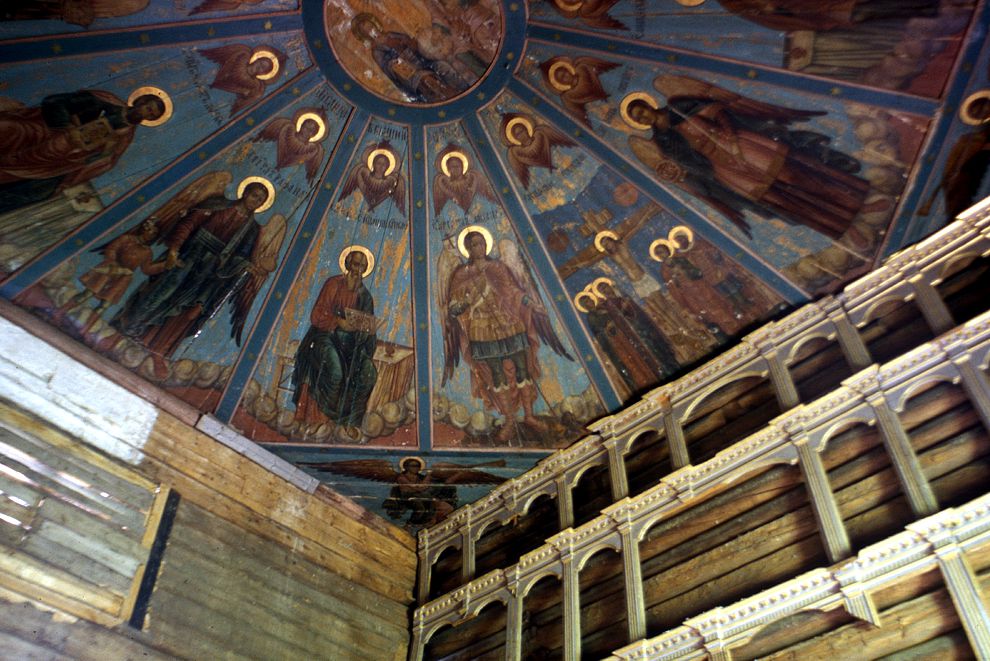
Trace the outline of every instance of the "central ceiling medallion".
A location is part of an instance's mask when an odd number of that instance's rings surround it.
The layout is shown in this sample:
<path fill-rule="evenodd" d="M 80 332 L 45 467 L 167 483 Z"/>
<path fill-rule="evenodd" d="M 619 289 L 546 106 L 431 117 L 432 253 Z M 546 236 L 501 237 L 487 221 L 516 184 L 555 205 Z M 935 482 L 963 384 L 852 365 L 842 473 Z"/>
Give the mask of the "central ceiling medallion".
<path fill-rule="evenodd" d="M 444 103 L 467 93 L 479 84 L 492 67 L 501 44 L 505 23 L 500 2 L 496 0 L 328 0 L 324 12 L 326 31 L 336 59 L 352 78 L 368 91 L 391 102 L 414 105 L 428 105 Z"/>

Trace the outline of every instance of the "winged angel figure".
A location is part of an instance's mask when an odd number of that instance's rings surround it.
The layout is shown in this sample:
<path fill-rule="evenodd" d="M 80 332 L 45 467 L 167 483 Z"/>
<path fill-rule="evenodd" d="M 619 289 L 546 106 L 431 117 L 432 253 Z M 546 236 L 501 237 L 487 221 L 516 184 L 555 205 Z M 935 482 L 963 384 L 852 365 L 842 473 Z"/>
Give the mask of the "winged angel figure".
<path fill-rule="evenodd" d="M 433 181 L 433 193 L 434 213 L 439 215 L 448 201 L 454 201 L 466 214 L 475 198 L 478 194 L 494 203 L 495 197 L 488 180 L 476 169 L 471 169 L 467 155 L 458 146 L 451 144 L 438 154 L 435 163 L 436 174 Z"/>
<path fill-rule="evenodd" d="M 630 150 L 662 180 L 674 184 L 712 206 L 747 234 L 751 232 L 743 211 L 765 218 L 778 217 L 791 223 L 804 225 L 835 240 L 845 234 L 861 211 L 882 210 L 864 203 L 871 185 L 854 174 L 861 166 L 857 160 L 829 146 L 832 138 L 815 131 L 793 128 L 793 124 L 826 114 L 821 111 L 793 109 L 752 99 L 702 81 L 683 76 L 663 75 L 656 78 L 653 85 L 668 101 L 664 108 L 647 92 L 633 92 L 622 99 L 621 117 L 632 129 L 651 132 L 650 137 L 629 136 Z"/>
<path fill-rule="evenodd" d="M 166 246 L 164 271 L 149 278 L 127 301 L 111 322 L 114 327 L 162 357 L 170 357 L 182 340 L 195 334 L 206 320 L 218 313 L 229 301 L 231 308 L 231 336 L 240 345 L 242 332 L 251 306 L 263 283 L 275 268 L 286 231 L 286 219 L 277 213 L 263 227 L 255 221 L 255 214 L 265 211 L 274 203 L 275 191 L 271 183 L 260 177 L 247 177 L 238 185 L 236 200 L 227 198 L 223 193 L 231 181 L 230 173 L 221 171 L 203 175 L 158 209 L 150 218 L 158 228 L 157 242 Z"/>
<path fill-rule="evenodd" d="M 399 168 L 396 153 L 387 141 L 369 146 L 364 153 L 364 159 L 353 167 L 341 191 L 338 201 L 345 199 L 357 191 L 361 192 L 370 212 L 387 199 L 392 199 L 401 214 L 405 212 L 406 190 L 405 180 Z"/>
<path fill-rule="evenodd" d="M 567 18 L 577 19 L 593 28 L 620 30 L 629 30 L 623 22 L 608 14 L 610 10 L 619 0 L 547 0 L 558 13 Z"/>
<path fill-rule="evenodd" d="M 566 111 L 590 129 L 586 106 L 594 102 L 607 100 L 609 96 L 600 82 L 600 75 L 618 67 L 618 64 L 586 56 L 573 57 L 557 56 L 547 60 L 540 65 L 544 80 L 553 91 L 558 94 Z"/>
<path fill-rule="evenodd" d="M 516 413 L 521 407 L 524 413 L 522 423 L 536 433 L 546 432 L 546 425 L 534 416 L 533 407 L 538 395 L 536 382 L 541 373 L 537 352 L 541 342 L 563 357 L 573 360 L 556 334 L 527 267 L 514 243 L 506 238 L 498 242 L 499 259 L 490 256 L 493 246 L 492 234 L 484 227 L 473 225 L 465 228 L 458 234 L 455 249 L 452 237 L 448 238 L 438 260 L 437 304 L 441 313 L 444 341 L 444 367 L 441 388 L 449 381 L 463 356 L 470 368 L 472 396 L 482 399 L 486 408 L 497 410 L 505 419 L 494 440 L 504 443 L 518 436 Z"/>
<path fill-rule="evenodd" d="M 413 456 L 403 458 L 399 463 L 399 471 L 395 470 L 389 461 L 382 459 L 355 460 L 299 464 L 315 470 L 334 473 L 393 485 L 388 498 L 383 501 L 382 507 L 392 519 L 400 519 L 408 510 L 409 514 L 406 524 L 411 527 L 429 526 L 442 520 L 457 507 L 457 485 L 492 485 L 504 482 L 507 478 L 476 469 L 483 467 L 501 467 L 506 464 L 503 460 L 467 465 L 448 463 L 435 463 L 429 470 L 422 459 Z"/>
<path fill-rule="evenodd" d="M 316 108 L 303 108 L 296 113 L 292 119 L 283 117 L 274 119 L 255 137 L 253 141 L 269 141 L 275 143 L 277 156 L 276 167 L 280 169 L 297 165 L 305 165 L 306 181 L 311 182 L 315 176 L 324 156 L 324 147 L 320 144 L 326 135 L 326 121 L 321 110 Z"/>
<path fill-rule="evenodd" d="M 576 146 L 576 143 L 559 130 L 544 124 L 535 125 L 530 117 L 515 113 L 503 114 L 501 139 L 507 147 L 507 153 L 510 165 L 524 187 L 528 189 L 530 181 L 530 167 L 537 167 L 554 170 L 552 148 L 560 146 Z"/>

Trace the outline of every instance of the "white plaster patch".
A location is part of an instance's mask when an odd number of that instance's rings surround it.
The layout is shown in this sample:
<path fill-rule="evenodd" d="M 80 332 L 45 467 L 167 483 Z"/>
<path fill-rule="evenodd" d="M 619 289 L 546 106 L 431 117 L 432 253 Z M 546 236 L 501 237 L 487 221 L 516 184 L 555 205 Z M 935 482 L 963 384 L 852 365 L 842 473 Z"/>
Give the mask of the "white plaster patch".
<path fill-rule="evenodd" d="M 144 456 L 141 450 L 147 441 L 158 414 L 154 406 L 5 319 L 0 318 L 0 396 L 44 419 L 71 435 L 113 456 L 132 464 L 138 464 Z"/>

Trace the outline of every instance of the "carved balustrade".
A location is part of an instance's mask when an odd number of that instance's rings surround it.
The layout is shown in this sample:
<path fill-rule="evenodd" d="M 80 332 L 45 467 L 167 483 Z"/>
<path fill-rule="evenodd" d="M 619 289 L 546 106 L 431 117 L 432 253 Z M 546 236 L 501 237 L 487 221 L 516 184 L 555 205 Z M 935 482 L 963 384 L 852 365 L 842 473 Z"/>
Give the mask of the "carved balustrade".
<path fill-rule="evenodd" d="M 990 615 L 980 593 L 978 580 L 966 559 L 967 552 L 990 544 L 990 495 L 984 495 L 961 507 L 947 509 L 935 515 L 908 525 L 905 531 L 864 549 L 849 561 L 830 569 L 819 568 L 726 607 L 720 607 L 691 618 L 679 627 L 647 640 L 641 640 L 615 651 L 608 661 L 657 661 L 706 658 L 730 661 L 733 649 L 749 641 L 766 625 L 802 611 L 843 609 L 853 616 L 877 626 L 882 623 L 870 594 L 938 566 L 970 644 L 979 658 L 990 658 Z"/>
<path fill-rule="evenodd" d="M 894 363 L 882 369 L 866 369 L 873 362 L 857 329 L 866 326 L 890 300 L 915 300 L 934 334 L 941 334 L 955 326 L 951 314 L 935 288 L 959 261 L 990 255 L 990 201 L 985 201 L 933 236 L 888 258 L 880 268 L 850 284 L 838 296 L 827 296 L 749 334 L 738 345 L 681 378 L 653 390 L 636 403 L 588 426 L 592 434 L 539 462 L 533 469 L 503 484 L 478 501 L 455 512 L 443 522 L 419 533 L 419 601 L 427 601 L 433 564 L 446 548 L 462 549 L 461 576 L 465 582 L 474 576 L 475 544 L 486 529 L 526 515 L 529 506 L 542 495 L 556 498 L 561 530 L 574 524 L 571 490 L 586 470 L 600 464 L 607 464 L 614 502 L 629 495 L 625 457 L 635 440 L 653 431 L 666 439 L 674 472 L 651 493 L 673 485 L 691 490 L 691 476 L 742 451 L 735 448 L 692 471 L 683 472 L 691 463 L 683 427 L 706 398 L 723 386 L 750 376 L 769 378 L 784 416 L 737 447 L 774 446 L 772 439 L 794 439 L 775 451 L 790 453 L 789 460 L 799 462 L 807 483 L 816 495 L 815 505 L 831 557 L 842 557 L 849 549 L 848 539 L 836 528 L 837 512 L 823 493 L 827 486 L 817 456 L 828 434 L 820 429 L 812 434 L 806 415 L 843 397 L 856 402 L 857 410 L 871 411 L 862 418 L 878 425 L 888 452 L 894 457 L 899 477 L 916 515 L 930 514 L 936 510 L 934 498 L 895 418 L 889 383 L 874 380 L 893 378 Z M 860 371 L 845 388 L 803 408 L 787 367 L 805 343 L 820 338 L 837 341 L 851 369 Z M 986 380 L 974 366 L 972 357 L 964 351 L 950 360 L 985 425 L 990 421 L 990 397 L 982 387 Z M 943 343 L 935 342 L 927 350 L 943 351 Z"/>
<path fill-rule="evenodd" d="M 645 613 L 638 545 L 652 526 L 679 513 L 742 480 L 746 476 L 776 464 L 800 465 L 828 558 L 838 563 L 853 552 L 820 457 L 830 439 L 854 422 L 877 426 L 907 499 L 918 518 L 938 511 L 938 504 L 897 414 L 913 394 L 941 381 L 961 383 L 983 424 L 990 430 L 990 384 L 985 371 L 990 358 L 990 311 L 882 366 L 871 366 L 846 379 L 839 388 L 812 403 L 796 406 L 771 421 L 769 425 L 699 465 L 683 467 L 661 479 L 660 483 L 635 497 L 627 497 L 604 509 L 600 517 L 576 528 L 568 528 L 549 538 L 544 546 L 524 555 L 514 566 L 493 571 L 417 609 L 414 618 L 414 660 L 438 628 L 470 618 L 495 599 L 505 603 L 509 612 L 506 659 L 520 659 L 518 624 L 522 600 L 533 585 L 548 574 L 559 577 L 564 585 L 564 652 L 567 659 L 580 658 L 580 631 L 578 575 L 588 558 L 606 547 L 622 554 L 630 641 L 645 636 Z M 602 447 L 586 443 L 551 457 L 540 474 L 546 485 L 556 485 L 553 475 L 567 475 L 603 452 Z M 724 644 L 723 633 L 702 634 L 701 650 L 713 654 L 711 635 Z M 680 645 L 683 641 L 677 636 L 661 645 Z M 821 576 L 820 584 L 828 583 L 827 572 L 805 576 Z M 924 530 L 928 524 L 922 521 L 908 528 Z M 847 599 L 844 592 L 834 599 Z M 527 488 L 526 498 L 534 497 Z"/>

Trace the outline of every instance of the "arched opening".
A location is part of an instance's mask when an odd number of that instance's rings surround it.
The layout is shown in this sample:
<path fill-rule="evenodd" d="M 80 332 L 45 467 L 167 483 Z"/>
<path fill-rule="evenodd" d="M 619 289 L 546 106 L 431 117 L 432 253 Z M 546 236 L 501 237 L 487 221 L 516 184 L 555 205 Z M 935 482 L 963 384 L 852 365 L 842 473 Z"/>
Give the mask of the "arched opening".
<path fill-rule="evenodd" d="M 625 645 L 628 641 L 628 631 L 622 558 L 621 554 L 610 548 L 605 548 L 598 551 L 586 562 L 579 575 L 581 654 L 582 658 L 594 659 L 607 658 L 612 651 Z"/>
<path fill-rule="evenodd" d="M 521 636 L 522 657 L 523 661 L 558 661 L 563 659 L 563 630 L 561 614 L 562 583 L 555 575 L 547 575 L 540 579 L 527 593 L 523 601 L 523 624 Z"/>
<path fill-rule="evenodd" d="M 478 614 L 452 627 L 445 627 L 431 638 L 424 650 L 424 660 L 435 661 L 502 661 L 505 657 L 506 606 L 500 601 L 494 600 L 484 606 Z"/>
<path fill-rule="evenodd" d="M 665 436 L 656 431 L 650 430 L 640 435 L 633 440 L 625 457 L 625 465 L 630 496 L 634 496 L 639 494 L 658 483 L 662 477 L 671 472 L 669 449 Z"/>
<path fill-rule="evenodd" d="M 504 567 L 512 566 L 525 554 L 542 546 L 549 537 L 560 531 L 557 500 L 547 494 L 537 497 L 525 512 L 520 515 L 510 524 L 501 527 L 497 535 L 506 540 L 501 545 L 501 551 L 504 555 Z"/>
<path fill-rule="evenodd" d="M 724 385 L 709 395 L 693 410 L 688 421 L 683 426 L 691 463 L 697 465 L 709 459 L 717 453 L 764 427 L 769 421 L 781 413 L 773 388 L 767 378 L 753 375 L 741 378 Z"/>
<path fill-rule="evenodd" d="M 989 309 L 987 294 L 990 289 L 990 257 L 974 257 L 968 260 L 961 260 L 951 265 L 949 271 L 935 288 L 948 307 L 956 323 L 961 324 Z"/>
<path fill-rule="evenodd" d="M 431 575 L 429 598 L 434 599 L 462 585 L 461 568 L 461 557 L 462 553 L 459 545 L 457 546 L 449 546 L 442 551 L 432 566 Z"/>
<path fill-rule="evenodd" d="M 798 350 L 789 360 L 788 368 L 798 391 L 800 401 L 806 404 L 830 392 L 840 385 L 842 381 L 854 373 L 837 340 L 829 340 L 823 337 L 816 337 L 802 343 Z"/>
<path fill-rule="evenodd" d="M 511 525 L 502 525 L 498 520 L 488 524 L 475 544 L 475 576 L 481 576 L 494 569 L 508 566 L 513 563 L 507 563 L 506 548 L 514 543 L 515 531 Z"/>
<path fill-rule="evenodd" d="M 868 323 L 859 330 L 874 363 L 883 364 L 934 338 L 934 335 L 914 300 L 906 301 L 899 299 L 891 299 L 880 304 L 872 314 Z"/>
<path fill-rule="evenodd" d="M 904 495 L 876 425 L 868 425 L 864 422 L 852 422 L 849 426 L 830 437 L 821 456 L 833 494 L 852 547 L 852 552 L 901 531 L 913 518 L 909 504 Z"/>
<path fill-rule="evenodd" d="M 601 510 L 612 503 L 610 478 L 607 464 L 599 464 L 587 469 L 580 475 L 578 483 L 572 488 L 572 501 L 574 509 L 574 528 L 592 520 L 601 514 Z"/>
<path fill-rule="evenodd" d="M 945 381 L 935 381 L 914 392 L 906 402 L 900 417 L 920 461 L 923 473 L 930 483 L 941 508 L 962 504 L 987 491 L 987 476 L 990 472 L 990 437 L 962 386 Z"/>

